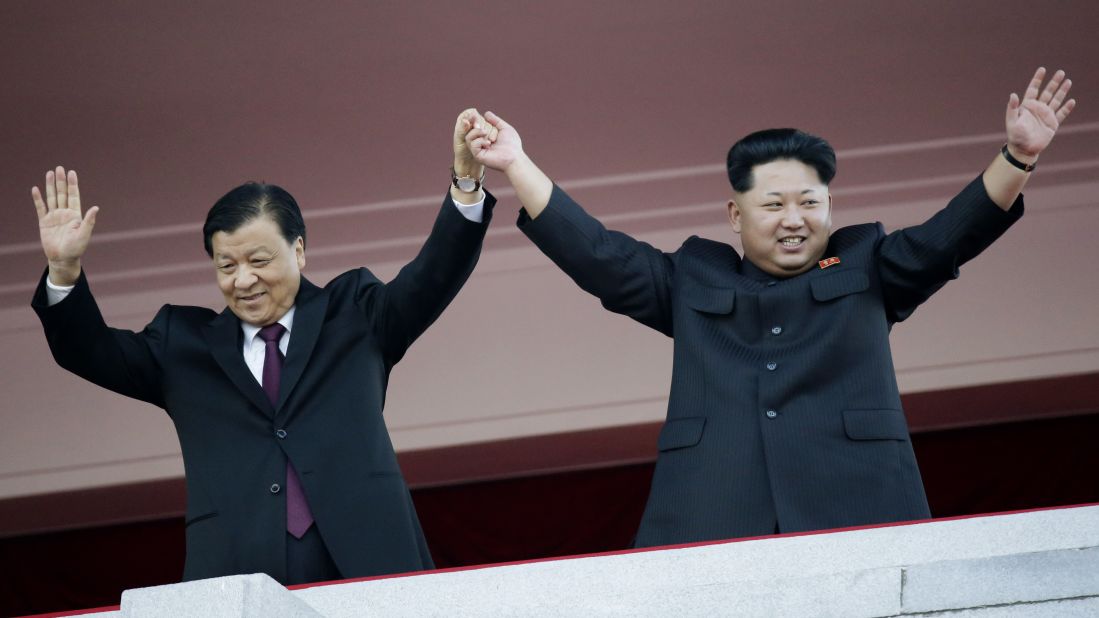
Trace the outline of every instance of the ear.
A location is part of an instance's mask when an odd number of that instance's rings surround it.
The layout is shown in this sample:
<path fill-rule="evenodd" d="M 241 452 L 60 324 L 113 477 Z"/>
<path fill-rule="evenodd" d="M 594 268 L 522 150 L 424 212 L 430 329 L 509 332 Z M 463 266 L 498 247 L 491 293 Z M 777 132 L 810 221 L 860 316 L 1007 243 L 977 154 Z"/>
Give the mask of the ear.
<path fill-rule="evenodd" d="M 741 212 L 738 205 L 734 199 L 730 199 L 727 206 L 729 219 L 734 232 L 739 234 L 741 231 Z"/>
<path fill-rule="evenodd" d="M 827 209 L 826 224 L 829 230 L 831 229 L 831 217 L 833 202 L 833 196 L 829 191 L 828 196 L 828 204 Z"/>
<path fill-rule="evenodd" d="M 304 240 L 299 236 L 294 243 L 294 251 L 299 271 L 300 270 L 304 269 L 306 263 L 304 249 Z"/>

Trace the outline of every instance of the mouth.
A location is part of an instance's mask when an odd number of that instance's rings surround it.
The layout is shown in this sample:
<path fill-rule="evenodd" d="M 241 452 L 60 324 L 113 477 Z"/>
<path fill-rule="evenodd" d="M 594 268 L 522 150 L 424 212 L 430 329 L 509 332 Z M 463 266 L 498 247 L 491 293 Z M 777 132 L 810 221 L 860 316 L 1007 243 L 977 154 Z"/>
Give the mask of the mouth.
<path fill-rule="evenodd" d="M 790 249 L 795 250 L 801 247 L 806 242 L 806 237 L 802 236 L 787 236 L 780 239 L 779 240 L 780 245 L 785 249 Z"/>
<path fill-rule="evenodd" d="M 266 293 L 260 292 L 251 295 L 243 296 L 238 296 L 237 299 L 238 301 L 246 303 L 251 303 L 257 301 Z"/>

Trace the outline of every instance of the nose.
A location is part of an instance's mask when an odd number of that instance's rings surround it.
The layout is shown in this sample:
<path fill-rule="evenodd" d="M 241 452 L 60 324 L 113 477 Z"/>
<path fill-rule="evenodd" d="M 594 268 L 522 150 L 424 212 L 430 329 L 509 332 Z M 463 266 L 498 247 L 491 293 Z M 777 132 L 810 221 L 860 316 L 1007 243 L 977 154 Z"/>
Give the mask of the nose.
<path fill-rule="evenodd" d="M 237 290 L 247 290 L 255 283 L 256 278 L 251 269 L 246 266 L 240 266 L 237 271 L 234 280 L 234 285 Z"/>
<path fill-rule="evenodd" d="M 784 209 L 781 223 L 784 228 L 791 229 L 796 229 L 802 227 L 804 224 L 804 219 L 800 210 L 795 204 Z"/>

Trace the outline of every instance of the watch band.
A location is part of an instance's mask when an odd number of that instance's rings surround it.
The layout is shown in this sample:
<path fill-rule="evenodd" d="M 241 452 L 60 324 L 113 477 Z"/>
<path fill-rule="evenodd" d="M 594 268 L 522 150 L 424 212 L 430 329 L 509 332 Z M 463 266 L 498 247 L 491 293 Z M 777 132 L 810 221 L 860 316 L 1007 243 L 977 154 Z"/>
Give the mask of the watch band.
<path fill-rule="evenodd" d="M 1000 152 L 1009 163 L 1016 168 L 1028 173 L 1034 170 L 1037 162 L 1028 164 L 1018 160 L 1009 152 L 1008 145 L 1005 143 Z"/>

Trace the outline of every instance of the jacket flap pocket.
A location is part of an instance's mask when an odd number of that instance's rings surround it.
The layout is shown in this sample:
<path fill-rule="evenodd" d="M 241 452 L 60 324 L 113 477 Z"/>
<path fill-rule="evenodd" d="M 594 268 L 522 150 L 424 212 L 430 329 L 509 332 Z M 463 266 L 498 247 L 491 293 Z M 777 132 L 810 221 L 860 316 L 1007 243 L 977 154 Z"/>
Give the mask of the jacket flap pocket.
<path fill-rule="evenodd" d="M 907 425 L 903 411 L 895 409 L 867 409 L 865 410 L 844 410 L 843 415 L 845 430 L 848 437 L 855 440 L 893 439 L 898 440 L 907 440 L 909 436 Z"/>
<path fill-rule="evenodd" d="M 682 292 L 686 304 L 695 310 L 715 314 L 730 314 L 735 306 L 736 293 L 734 288 L 722 288 L 712 287 L 696 284 L 685 285 Z"/>
<path fill-rule="evenodd" d="M 201 521 L 215 517 L 219 514 L 218 511 L 210 511 L 191 516 L 186 518 L 185 524 L 185 528 L 190 526 Z"/>
<path fill-rule="evenodd" d="M 705 423 L 705 417 L 689 417 L 669 420 L 665 422 L 658 439 L 658 450 L 664 451 L 693 446 L 699 443 Z"/>
<path fill-rule="evenodd" d="M 866 273 L 858 270 L 849 270 L 823 276 L 812 280 L 810 284 L 813 298 L 819 301 L 826 301 L 850 294 L 864 291 L 868 289 L 870 284 L 869 279 Z"/>

